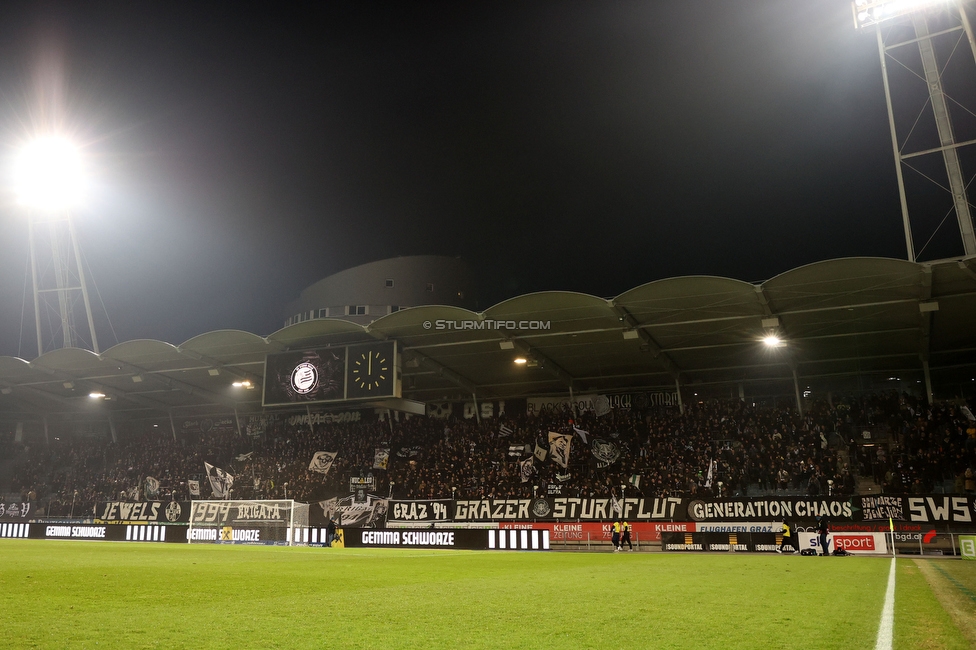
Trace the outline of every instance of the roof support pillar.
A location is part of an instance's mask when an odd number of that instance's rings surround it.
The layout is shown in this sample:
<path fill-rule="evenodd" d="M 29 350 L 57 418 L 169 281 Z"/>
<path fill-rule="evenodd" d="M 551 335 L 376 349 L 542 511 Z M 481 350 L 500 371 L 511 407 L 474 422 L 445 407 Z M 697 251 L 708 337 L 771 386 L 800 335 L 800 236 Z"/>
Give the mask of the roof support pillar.
<path fill-rule="evenodd" d="M 923 358 L 922 363 L 927 401 L 930 406 L 933 404 L 934 400 L 931 379 L 929 366 L 929 362 Z"/>
<path fill-rule="evenodd" d="M 109 425 L 109 429 L 112 442 L 114 444 L 118 442 L 116 429 L 113 416 L 109 413 L 108 421 Z"/>
<path fill-rule="evenodd" d="M 49 445 L 49 431 L 48 420 L 47 416 L 43 416 L 43 427 L 46 445 Z"/>
<path fill-rule="evenodd" d="M 477 396 L 475 392 L 472 392 L 472 398 L 474 406 L 476 420 L 479 425 L 481 424 L 480 411 L 477 400 Z"/>
<path fill-rule="evenodd" d="M 569 391 L 571 411 L 573 415 L 574 421 L 577 417 L 576 404 L 572 384 L 571 382 L 569 385 Z"/>
<path fill-rule="evenodd" d="M 239 438 L 242 434 L 239 416 L 237 407 L 235 405 L 234 412 L 236 431 Z"/>
<path fill-rule="evenodd" d="M 797 409 L 799 414 L 803 416 L 803 411 L 796 364 L 791 364 L 792 375 L 793 379 Z"/>
<path fill-rule="evenodd" d="M 173 416 L 172 409 L 168 409 L 169 422 L 170 422 L 173 439 L 175 442 L 177 439 L 177 435 L 175 426 L 175 422 Z"/>
<path fill-rule="evenodd" d="M 676 374 L 675 378 L 675 384 L 678 402 L 679 408 L 679 413 L 683 415 L 685 413 L 685 409 L 683 403 L 681 392 L 681 388 L 678 376 Z"/>

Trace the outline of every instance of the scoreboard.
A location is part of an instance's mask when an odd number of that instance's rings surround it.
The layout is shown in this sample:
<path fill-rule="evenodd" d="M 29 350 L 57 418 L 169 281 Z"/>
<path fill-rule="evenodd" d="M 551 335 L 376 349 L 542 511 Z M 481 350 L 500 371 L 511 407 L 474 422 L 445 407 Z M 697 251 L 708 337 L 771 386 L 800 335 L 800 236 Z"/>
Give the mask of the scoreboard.
<path fill-rule="evenodd" d="M 263 388 L 263 406 L 287 406 L 299 404 L 333 403 L 354 400 L 401 397 L 400 361 L 395 341 L 380 342 L 270 354 L 266 357 Z"/>

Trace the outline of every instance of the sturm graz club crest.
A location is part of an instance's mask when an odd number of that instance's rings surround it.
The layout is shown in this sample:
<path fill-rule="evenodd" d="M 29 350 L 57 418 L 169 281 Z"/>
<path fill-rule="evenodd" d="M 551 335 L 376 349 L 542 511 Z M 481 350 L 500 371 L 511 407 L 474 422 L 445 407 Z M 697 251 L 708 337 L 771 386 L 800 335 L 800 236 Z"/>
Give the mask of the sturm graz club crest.
<path fill-rule="evenodd" d="M 552 511 L 548 502 L 544 499 L 538 498 L 531 503 L 530 509 L 534 517 L 539 518 L 544 518 L 549 516 Z"/>
<path fill-rule="evenodd" d="M 301 395 L 305 395 L 313 391 L 316 387 L 318 383 L 318 370 L 312 363 L 304 362 L 296 366 L 292 372 L 290 378 L 292 389 L 297 393 Z"/>
<path fill-rule="evenodd" d="M 608 466 L 615 462 L 620 457 L 620 452 L 618 446 L 611 442 L 601 439 L 593 439 L 591 446 L 591 452 L 596 459 L 598 468 L 603 468 Z"/>
<path fill-rule="evenodd" d="M 170 522 L 174 522 L 178 521 L 182 513 L 182 507 L 178 502 L 174 501 L 168 504 L 165 509 L 165 513 L 166 519 Z"/>

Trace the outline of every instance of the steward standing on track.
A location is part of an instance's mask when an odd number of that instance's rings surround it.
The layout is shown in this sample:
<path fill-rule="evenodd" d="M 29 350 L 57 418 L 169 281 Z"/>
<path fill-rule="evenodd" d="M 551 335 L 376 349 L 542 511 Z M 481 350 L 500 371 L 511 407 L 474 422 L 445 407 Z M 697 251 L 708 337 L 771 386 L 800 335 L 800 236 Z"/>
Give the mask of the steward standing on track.
<path fill-rule="evenodd" d="M 793 541 L 793 529 L 785 518 L 782 524 L 782 540 L 780 546 L 776 551 L 783 554 L 785 547 L 789 546 L 793 553 L 797 553 L 797 548 Z"/>
<path fill-rule="evenodd" d="M 612 525 L 612 543 L 614 547 L 614 552 L 620 551 L 620 538 L 621 526 L 619 521 L 614 521 Z"/>
<path fill-rule="evenodd" d="M 826 517 L 822 516 L 817 516 L 817 529 L 822 556 L 829 556 L 828 538 L 829 528 Z"/>
<path fill-rule="evenodd" d="M 621 525 L 621 529 L 622 533 L 620 544 L 620 549 L 623 550 L 623 545 L 624 543 L 628 544 L 629 551 L 633 551 L 633 546 L 631 542 L 631 528 L 628 522 L 624 521 Z"/>

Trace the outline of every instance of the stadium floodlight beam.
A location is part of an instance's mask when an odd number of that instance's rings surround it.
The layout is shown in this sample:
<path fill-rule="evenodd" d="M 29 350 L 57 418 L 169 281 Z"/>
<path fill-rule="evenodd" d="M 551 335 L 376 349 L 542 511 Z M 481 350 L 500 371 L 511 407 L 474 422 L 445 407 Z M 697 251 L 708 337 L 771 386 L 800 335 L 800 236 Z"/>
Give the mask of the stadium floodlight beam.
<path fill-rule="evenodd" d="M 36 137 L 25 144 L 16 157 L 12 173 L 13 189 L 19 203 L 26 208 L 28 216 L 29 244 L 38 356 L 62 342 L 62 347 L 75 347 L 84 340 L 77 326 L 80 314 L 76 318 L 77 294 L 81 295 L 87 320 L 88 336 L 92 351 L 98 354 L 99 350 L 78 240 L 70 216 L 70 210 L 78 206 L 83 198 L 86 182 L 85 164 L 80 150 L 71 140 L 60 135 L 50 134 Z M 48 327 L 48 337 L 44 336 L 44 324 Z"/>
<path fill-rule="evenodd" d="M 782 346 L 783 342 L 778 336 L 770 334 L 772 335 L 768 335 L 762 339 L 763 343 L 768 347 L 772 348 Z"/>

